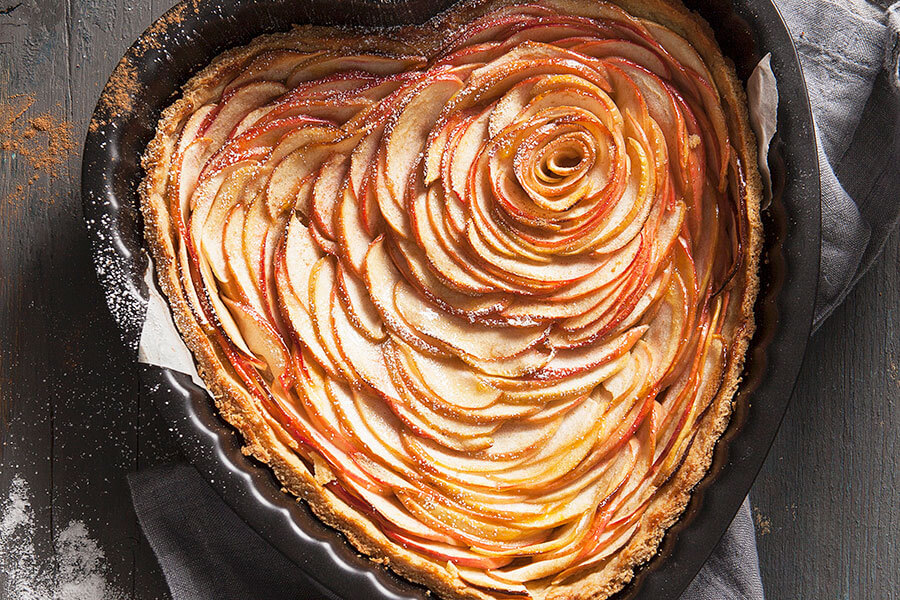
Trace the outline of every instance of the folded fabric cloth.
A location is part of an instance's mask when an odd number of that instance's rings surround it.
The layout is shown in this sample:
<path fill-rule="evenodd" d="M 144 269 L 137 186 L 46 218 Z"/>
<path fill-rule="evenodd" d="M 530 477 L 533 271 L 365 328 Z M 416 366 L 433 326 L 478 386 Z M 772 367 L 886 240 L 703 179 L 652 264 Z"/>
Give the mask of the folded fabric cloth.
<path fill-rule="evenodd" d="M 776 0 L 791 31 L 799 54 L 809 94 L 818 139 L 822 205 L 822 230 L 821 269 L 814 327 L 818 328 L 871 265 L 900 216 L 897 194 L 900 189 L 900 83 L 898 79 L 898 53 L 900 49 L 900 1 L 886 10 L 864 0 Z"/>
<path fill-rule="evenodd" d="M 315 600 L 334 597 L 320 589 L 293 563 L 250 528 L 216 493 L 194 467 L 187 464 L 176 464 L 146 470 L 129 475 L 134 506 L 144 533 L 158 559 L 174 600 Z"/>
<path fill-rule="evenodd" d="M 876 258 L 900 217 L 900 74 L 900 1 L 887 8 L 861 0 L 776 0 L 795 40 L 807 82 L 819 146 L 822 195 L 822 226 L 821 271 L 814 326 L 818 329 Z M 178 465 L 144 471 L 129 477 L 136 511 L 143 530 L 158 557 L 174 600 L 243 600 L 252 598 L 313 600 L 332 597 L 303 575 L 302 571 L 248 527 L 215 493 L 192 466 Z M 749 502 L 745 500 L 735 519 L 692 584 L 681 600 L 762 600 L 763 592 Z"/>

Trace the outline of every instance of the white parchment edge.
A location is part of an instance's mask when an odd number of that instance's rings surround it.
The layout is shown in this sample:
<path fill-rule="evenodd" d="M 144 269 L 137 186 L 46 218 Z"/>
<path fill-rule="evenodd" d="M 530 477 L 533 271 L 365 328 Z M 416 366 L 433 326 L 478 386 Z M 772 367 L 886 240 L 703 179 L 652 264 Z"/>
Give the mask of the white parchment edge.
<path fill-rule="evenodd" d="M 149 297 L 146 315 L 141 334 L 138 350 L 138 363 L 159 366 L 189 375 L 196 384 L 209 391 L 205 384 L 198 374 L 193 356 L 184 342 L 175 325 L 170 307 L 155 283 L 155 270 L 153 262 L 148 255 L 148 266 L 143 278 L 147 285 Z"/>
<path fill-rule="evenodd" d="M 750 122 L 757 139 L 758 160 L 759 168 L 763 183 L 765 197 L 763 207 L 767 207 L 771 199 L 772 189 L 771 174 L 768 162 L 768 150 L 776 130 L 777 124 L 778 95 L 777 84 L 771 65 L 771 53 L 767 53 L 756 66 L 747 83 L 748 105 Z"/>

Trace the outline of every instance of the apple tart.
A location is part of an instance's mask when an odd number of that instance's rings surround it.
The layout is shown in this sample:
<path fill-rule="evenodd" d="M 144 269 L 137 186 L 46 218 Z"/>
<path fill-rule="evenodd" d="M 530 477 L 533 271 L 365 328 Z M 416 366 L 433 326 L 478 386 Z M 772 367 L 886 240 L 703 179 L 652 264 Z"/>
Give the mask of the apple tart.
<path fill-rule="evenodd" d="M 758 172 L 743 90 L 703 20 L 668 0 L 627 0 L 614 5 L 590 0 L 555 0 L 541 3 L 480 2 L 463 4 L 422 26 L 374 31 L 301 26 L 225 53 L 187 83 L 181 98 L 165 111 L 144 159 L 143 214 L 160 285 L 223 417 L 243 435 L 246 453 L 271 466 L 286 491 L 301 498 L 363 553 L 445 598 L 607 598 L 631 579 L 634 569 L 654 555 L 665 531 L 681 514 L 727 423 L 752 329 L 760 237 Z"/>

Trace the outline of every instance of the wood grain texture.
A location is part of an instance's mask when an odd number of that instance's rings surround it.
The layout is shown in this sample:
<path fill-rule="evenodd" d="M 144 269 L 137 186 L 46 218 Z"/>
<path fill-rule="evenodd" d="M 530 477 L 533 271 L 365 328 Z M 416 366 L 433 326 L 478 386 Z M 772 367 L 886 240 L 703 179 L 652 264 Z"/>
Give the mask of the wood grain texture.
<path fill-rule="evenodd" d="M 0 103 L 19 93 L 35 95 L 34 112 L 50 112 L 71 122 L 78 147 L 69 157 L 59 178 L 42 175 L 12 202 L 9 197 L 35 174 L 24 159 L 0 150 L 0 502 L 15 476 L 28 481 L 38 523 L 34 543 L 40 559 L 52 565 L 57 536 L 69 522 L 82 521 L 106 553 L 111 584 L 128 599 L 168 598 L 161 572 L 135 520 L 125 476 L 136 469 L 178 459 L 178 450 L 154 408 L 141 398 L 130 357 L 122 349 L 93 272 L 81 218 L 79 190 L 80 147 L 92 109 L 109 73 L 130 43 L 174 1 L 64 0 L 0 0 Z M 793 403 L 769 459 L 753 491 L 764 581 L 770 599 L 895 599 L 900 589 L 900 360 L 898 321 L 900 310 L 900 235 L 893 235 L 877 265 L 813 340 Z M 4 575 L 0 572 L 0 598 L 4 598 Z"/>
<path fill-rule="evenodd" d="M 900 597 L 900 385 L 900 234 L 893 232 L 876 264 L 811 340 L 797 389 L 775 444 L 751 494 L 756 518 L 761 567 L 769 599 L 852 599 L 893 600 Z"/>
<path fill-rule="evenodd" d="M 40 563 L 52 566 L 60 532 L 74 522 L 82 522 L 105 554 L 110 586 L 128 598 L 165 598 L 168 593 L 154 556 L 140 533 L 131 504 L 125 475 L 143 464 L 152 464 L 178 456 L 161 423 L 147 416 L 154 410 L 139 398 L 132 359 L 123 351 L 93 270 L 81 216 L 79 186 L 80 148 L 91 112 L 108 74 L 132 40 L 170 3 L 136 3 L 127 9 L 124 2 L 26 0 L 0 17 L 0 103 L 20 93 L 36 98 L 25 117 L 46 112 L 71 123 L 76 146 L 55 178 L 34 169 L 22 156 L 0 151 L 0 366 L 0 491 L 4 499 L 12 479 L 18 475 L 27 481 L 36 515 L 35 546 Z M 18 2 L 0 2 L 0 9 L 15 7 Z M 149 437 L 164 443 L 141 443 Z"/>

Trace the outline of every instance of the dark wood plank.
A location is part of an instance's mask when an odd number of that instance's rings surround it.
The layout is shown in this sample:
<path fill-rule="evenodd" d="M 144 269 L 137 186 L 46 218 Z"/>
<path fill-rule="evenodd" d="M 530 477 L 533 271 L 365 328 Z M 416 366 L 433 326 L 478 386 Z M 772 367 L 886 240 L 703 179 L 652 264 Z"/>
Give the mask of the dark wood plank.
<path fill-rule="evenodd" d="M 116 498 L 122 504 L 116 508 L 123 521 L 121 534 L 122 564 L 114 566 L 116 573 L 126 578 L 134 598 L 168 598 L 168 591 L 153 553 L 137 526 L 124 477 L 127 472 L 164 461 L 177 459 L 179 455 L 167 429 L 158 418 L 154 419 L 155 409 L 139 396 L 130 357 L 124 357 L 122 368 L 128 371 L 122 380 L 128 381 L 128 390 L 113 390 L 111 396 L 122 400 L 122 429 L 116 437 L 128 456 L 117 471 Z M 83 0 L 68 0 L 70 22 L 70 59 L 74 64 L 71 80 L 73 92 L 73 114 L 80 117 L 81 133 L 86 132 L 86 125 L 100 90 L 121 56 L 137 36 L 160 14 L 172 4 L 173 0 L 148 3 L 94 2 Z"/>
<path fill-rule="evenodd" d="M 54 180 L 33 166 L 26 155 L 8 150 L 0 152 L 0 274 L 0 394 L 0 486 L 4 501 L 13 479 L 25 482 L 35 516 L 34 527 L 19 530 L 25 557 L 33 543 L 34 561 L 17 566 L 27 574 L 53 559 L 54 524 L 60 517 L 54 510 L 53 457 L 55 423 L 55 380 L 60 370 L 57 332 L 50 327 L 56 296 L 65 297 L 64 289 L 53 285 L 66 259 L 69 234 L 77 220 L 70 201 L 69 168 L 76 161 L 72 157 L 60 170 L 61 179 Z M 68 74 L 65 47 L 66 30 L 64 20 L 55 21 L 52 7 L 23 4 L 15 8 L 0 19 L 0 101 L 6 107 L 22 108 L 33 99 L 10 96 L 38 91 L 30 110 L 11 124 L 4 123 L 5 142 L 16 142 L 29 117 L 50 111 L 59 117 L 66 118 L 66 85 Z M 0 570 L 0 580 L 15 575 L 14 556 L 3 556 L 5 568 Z M 18 585 L 10 593 L 23 592 Z M 7 113 L 7 121 L 16 115 Z"/>
<path fill-rule="evenodd" d="M 761 567 L 769 598 L 838 598 L 884 600 L 900 598 L 900 400 L 900 235 L 896 231 L 887 242 L 885 254 L 811 341 L 796 394 L 766 464 L 752 492 L 758 527 Z"/>
<path fill-rule="evenodd" d="M 171 2 L 149 4 L 71 0 L 27 2 L 0 17 L 0 101 L 21 93 L 36 99 L 20 121 L 45 113 L 70 125 L 74 145 L 52 177 L 22 156 L 0 151 L 0 224 L 4 248 L 0 260 L 0 332 L 5 340 L 0 349 L 0 390 L 3 419 L 0 428 L 0 490 L 6 491 L 16 474 L 27 481 L 36 513 L 36 560 L 52 571 L 55 545 L 61 533 L 80 522 L 105 555 L 104 573 L 110 587 L 123 597 L 166 598 L 167 591 L 158 566 L 136 523 L 125 476 L 142 465 L 179 456 L 164 427 L 140 401 L 131 357 L 123 349 L 93 272 L 81 217 L 79 187 L 80 147 L 94 103 L 109 73 L 131 41 Z M 141 444 L 139 432 L 154 442 Z"/>

